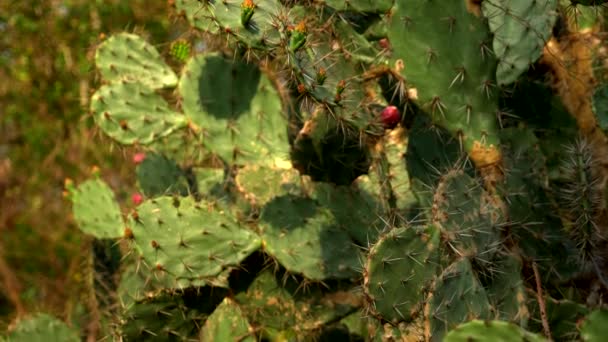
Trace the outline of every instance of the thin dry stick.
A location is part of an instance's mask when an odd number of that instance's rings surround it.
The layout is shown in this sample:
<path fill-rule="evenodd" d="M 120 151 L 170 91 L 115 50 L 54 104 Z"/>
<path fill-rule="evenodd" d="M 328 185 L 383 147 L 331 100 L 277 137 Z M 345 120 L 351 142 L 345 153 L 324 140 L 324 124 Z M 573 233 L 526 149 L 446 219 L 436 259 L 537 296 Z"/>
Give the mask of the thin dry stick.
<path fill-rule="evenodd" d="M 532 262 L 532 266 L 536 282 L 537 298 L 539 306 L 544 334 L 551 342 L 551 333 L 548 321 L 547 316 L 546 308 L 544 298 L 542 291 L 541 279 L 539 273 L 538 268 L 535 262 Z"/>

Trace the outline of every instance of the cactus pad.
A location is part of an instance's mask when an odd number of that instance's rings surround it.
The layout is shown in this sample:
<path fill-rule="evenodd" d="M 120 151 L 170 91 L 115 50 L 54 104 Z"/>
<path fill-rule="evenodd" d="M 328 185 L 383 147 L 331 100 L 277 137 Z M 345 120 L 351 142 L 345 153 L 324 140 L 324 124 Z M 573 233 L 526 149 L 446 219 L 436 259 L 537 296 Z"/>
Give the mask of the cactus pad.
<path fill-rule="evenodd" d="M 367 12 L 384 13 L 389 11 L 393 5 L 394 0 L 350 0 L 346 1 L 342 0 L 325 0 L 325 3 L 329 6 L 337 10 L 342 11 L 350 11 Z"/>
<path fill-rule="evenodd" d="M 417 90 L 417 102 L 421 104 L 422 109 L 429 113 L 435 123 L 446 128 L 453 135 L 460 138 L 465 149 L 479 166 L 495 163 L 500 157 L 497 148 L 499 144 L 496 119 L 497 103 L 494 75 L 496 63 L 490 48 L 491 40 L 490 32 L 481 18 L 470 12 L 465 1 L 443 1 L 413 0 L 406 2 L 397 2 L 389 24 L 388 37 L 393 47 L 393 55 L 396 70 L 404 76 L 410 86 Z"/>
<path fill-rule="evenodd" d="M 170 108 L 167 102 L 150 88 L 141 84 L 122 81 L 103 86 L 92 96 L 91 109 L 98 126 L 108 135 L 122 144 L 148 144 L 159 138 L 166 136 L 180 128 L 185 127 L 187 123 L 186 117 Z"/>
<path fill-rule="evenodd" d="M 474 272 L 468 259 L 462 258 L 454 263 L 444 270 L 440 277 L 438 278 L 426 305 L 426 316 L 429 321 L 430 327 L 430 332 L 433 340 L 441 341 L 447 332 L 460 324 L 473 319 L 491 319 L 490 305 L 485 291 L 479 282 Z"/>
<path fill-rule="evenodd" d="M 541 55 L 544 46 L 550 37 L 557 17 L 557 8 L 558 0 L 542 0 L 538 1 L 518 0 L 489 0 L 482 3 L 483 14 L 488 19 L 490 28 L 494 34 L 493 43 L 493 50 L 499 61 L 496 73 L 496 78 L 499 85 L 512 83 L 534 63 Z"/>
<path fill-rule="evenodd" d="M 111 238 L 118 238 L 122 236 L 125 228 L 120 208 L 115 200 L 114 194 L 107 184 L 100 179 L 94 179 L 84 182 L 75 189 L 71 191 L 71 198 L 73 205 L 73 211 L 74 217 L 80 229 L 84 232 L 100 239 Z"/>
<path fill-rule="evenodd" d="M 598 309 L 587 316 L 581 327 L 581 336 L 584 342 L 600 342 L 608 336 L 608 310 L 602 309 Z"/>
<path fill-rule="evenodd" d="M 254 165 L 252 166 L 247 166 L 239 170 L 236 177 L 236 182 L 239 189 L 252 204 L 261 207 L 276 197 L 288 194 L 301 194 L 300 181 L 300 176 L 297 170 L 292 168 L 264 167 Z"/>
<path fill-rule="evenodd" d="M 0 336 L 0 341 L 13 342 L 27 341 L 28 342 L 76 342 L 81 341 L 79 334 L 74 330 L 69 327 L 63 322 L 56 318 L 44 313 L 35 314 L 37 315 L 20 320 L 14 328 L 8 334 L 5 339 Z"/>
<path fill-rule="evenodd" d="M 521 342 L 542 342 L 546 340 L 540 336 L 526 331 L 514 324 L 501 321 L 489 321 L 473 320 L 457 327 L 449 333 L 448 333 L 443 341 L 448 342 L 463 342 L 486 341 Z"/>
<path fill-rule="evenodd" d="M 187 195 L 189 191 L 185 173 L 173 160 L 169 159 L 162 155 L 149 153 L 141 164 L 137 168 L 137 178 L 139 186 L 147 197 L 176 194 L 181 195 Z"/>
<path fill-rule="evenodd" d="M 274 272 L 269 269 L 260 273 L 246 291 L 237 295 L 236 300 L 246 314 L 250 322 L 262 328 L 264 332 L 272 330 L 289 332 L 301 336 L 304 332 L 318 329 L 323 324 L 335 321 L 349 314 L 361 305 L 361 298 L 343 286 L 337 286 L 331 289 L 325 288 L 321 285 L 312 284 L 304 289 L 300 288 L 300 283 L 287 276 L 284 271 Z"/>
<path fill-rule="evenodd" d="M 287 138 L 287 120 L 282 111 L 281 101 L 277 92 L 270 80 L 257 67 L 239 62 L 234 63 L 216 54 L 195 56 L 186 66 L 178 88 L 183 98 L 183 109 L 192 122 L 200 128 L 204 137 L 203 142 L 206 148 L 216 153 L 227 162 L 249 162 L 270 165 L 287 159 L 289 154 L 289 146 Z"/>
<path fill-rule="evenodd" d="M 163 60 L 157 50 L 138 35 L 126 33 L 120 33 L 114 35 L 98 46 L 96 51 L 95 60 L 97 67 L 100 71 L 102 76 L 105 80 L 110 82 L 117 81 L 137 82 L 145 85 L 153 89 L 177 86 L 178 79 L 177 76 Z"/>
<path fill-rule="evenodd" d="M 438 256 L 439 230 L 433 226 L 426 227 L 410 227 L 394 229 L 390 231 L 379 240 L 372 248 L 369 253 L 365 268 L 364 290 L 370 302 L 370 311 L 385 320 L 394 323 L 402 321 L 412 321 L 422 306 L 425 299 L 425 290 L 432 282 L 438 270 Z"/>
<path fill-rule="evenodd" d="M 244 228 L 240 227 L 236 220 L 228 213 L 206 202 L 197 203 L 190 197 L 175 199 L 164 197 L 153 200 L 148 200 L 138 207 L 137 219 L 132 219 L 133 242 L 136 248 L 150 266 L 166 272 L 178 280 L 203 280 L 216 277 L 224 270 L 235 267 L 251 253 L 260 247 L 260 239 Z"/>
<path fill-rule="evenodd" d="M 257 341 L 253 335 L 253 329 L 249 324 L 246 318 L 237 304 L 231 298 L 225 298 L 224 300 L 207 319 L 200 333 L 200 341 L 204 342 L 223 341 L 235 341 L 252 342 Z"/>
<path fill-rule="evenodd" d="M 329 209 L 319 206 L 313 200 L 291 195 L 285 195 L 272 200 L 262 209 L 260 227 L 265 250 L 290 272 L 299 273 L 312 280 L 321 280 L 331 278 L 347 278 L 356 277 L 358 273 L 360 252 L 351 240 L 347 232 L 341 229 L 336 218 Z"/>

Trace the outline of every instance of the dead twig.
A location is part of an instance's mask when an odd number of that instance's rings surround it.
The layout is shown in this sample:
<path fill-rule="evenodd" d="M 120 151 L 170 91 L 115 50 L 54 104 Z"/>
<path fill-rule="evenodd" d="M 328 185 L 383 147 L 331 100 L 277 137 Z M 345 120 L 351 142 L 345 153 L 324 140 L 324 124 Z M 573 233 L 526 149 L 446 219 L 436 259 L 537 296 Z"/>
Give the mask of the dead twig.
<path fill-rule="evenodd" d="M 536 263 L 532 261 L 532 267 L 534 274 L 536 285 L 536 289 L 537 299 L 539 306 L 544 334 L 551 342 L 551 333 L 548 321 L 546 307 L 544 299 L 541 281 L 539 272 Z"/>

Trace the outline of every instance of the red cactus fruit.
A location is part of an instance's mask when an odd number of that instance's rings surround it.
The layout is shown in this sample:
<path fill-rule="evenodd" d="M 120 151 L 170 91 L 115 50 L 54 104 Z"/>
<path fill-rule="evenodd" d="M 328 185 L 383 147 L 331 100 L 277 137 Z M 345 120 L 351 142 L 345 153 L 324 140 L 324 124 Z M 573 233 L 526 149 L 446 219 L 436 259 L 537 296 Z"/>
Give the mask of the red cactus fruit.
<path fill-rule="evenodd" d="M 139 193 L 134 193 L 132 196 L 132 202 L 136 205 L 138 205 L 142 203 L 143 201 L 143 196 Z"/>
<path fill-rule="evenodd" d="M 379 44 L 381 48 L 387 50 L 385 49 L 390 49 L 390 43 L 388 39 L 387 38 L 383 38 L 379 40 Z"/>
<path fill-rule="evenodd" d="M 142 163 L 144 160 L 146 156 L 145 153 L 141 152 L 139 153 L 135 153 L 133 156 L 133 163 L 137 165 Z"/>
<path fill-rule="evenodd" d="M 381 118 L 385 128 L 390 129 L 394 128 L 401 120 L 401 114 L 399 110 L 396 106 L 387 106 L 381 113 Z"/>

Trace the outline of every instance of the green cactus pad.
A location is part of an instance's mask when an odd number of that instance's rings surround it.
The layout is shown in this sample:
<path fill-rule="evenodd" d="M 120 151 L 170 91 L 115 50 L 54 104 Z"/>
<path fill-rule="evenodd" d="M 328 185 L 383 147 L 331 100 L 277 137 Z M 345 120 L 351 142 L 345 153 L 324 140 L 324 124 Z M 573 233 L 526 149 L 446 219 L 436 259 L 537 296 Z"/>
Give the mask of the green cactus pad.
<path fill-rule="evenodd" d="M 300 177 L 298 171 L 292 168 L 262 167 L 255 165 L 246 166 L 238 171 L 235 181 L 239 189 L 244 195 L 253 205 L 261 207 L 276 197 L 288 194 L 301 194 Z"/>
<path fill-rule="evenodd" d="M 138 219 L 132 219 L 131 226 L 133 233 L 133 241 L 136 248 L 142 255 L 148 264 L 169 274 L 177 280 L 203 280 L 215 277 L 223 271 L 235 267 L 251 253 L 261 246 L 261 240 L 246 229 L 239 226 L 238 222 L 230 214 L 208 202 L 202 201 L 197 203 L 190 197 L 175 199 L 167 197 L 163 197 L 153 200 L 148 200 L 138 207 Z"/>
<path fill-rule="evenodd" d="M 230 274 L 230 269 L 224 271 L 215 277 L 205 279 L 205 281 L 200 281 L 176 280 L 173 276 L 146 263 L 145 259 L 139 255 L 131 254 L 123 261 L 123 269 L 121 273 L 119 286 L 117 292 L 118 301 L 122 308 L 127 308 L 147 298 L 151 298 L 163 293 L 179 291 L 191 287 L 212 286 L 216 288 L 228 288 L 228 277 Z"/>
<path fill-rule="evenodd" d="M 530 1 L 526 0 L 487 0 L 482 3 L 483 14 L 488 20 L 490 29 L 494 33 L 493 44 L 493 50 L 499 61 L 496 72 L 496 78 L 499 85 L 509 84 L 515 82 L 521 74 L 528 70 L 529 66 L 535 62 L 541 55 L 545 44 L 551 36 L 553 27 L 557 18 L 557 0 Z"/>
<path fill-rule="evenodd" d="M 570 241 L 559 217 L 553 214 L 557 211 L 551 202 L 553 200 L 546 191 L 547 178 L 545 165 L 546 159 L 539 147 L 539 142 L 531 130 L 523 128 L 506 128 L 501 131 L 501 138 L 503 142 L 504 166 L 508 171 L 503 184 L 499 186 L 499 190 L 504 197 L 509 210 L 509 218 L 512 223 L 510 230 L 517 241 L 523 256 L 536 261 L 545 280 L 554 275 L 563 279 L 573 275 L 580 270 L 572 256 L 577 254 Z"/>
<path fill-rule="evenodd" d="M 123 340 L 130 341 L 193 341 L 198 337 L 200 327 L 203 323 L 207 312 L 199 307 L 195 308 L 188 302 L 188 298 L 196 297 L 195 289 L 189 289 L 187 294 L 181 292 L 169 293 L 160 293 L 135 302 L 124 308 L 120 318 L 118 333 Z M 216 298 L 196 298 L 201 302 L 213 302 Z"/>
<path fill-rule="evenodd" d="M 364 110 L 365 96 L 363 84 L 361 77 L 362 70 L 358 68 L 357 63 L 348 62 L 345 58 L 342 49 L 353 48 L 348 42 L 344 48 L 331 40 L 326 36 L 315 37 L 313 46 L 304 45 L 304 47 L 292 53 L 289 57 L 289 64 L 298 83 L 298 90 L 304 96 L 311 97 L 318 102 L 331 105 L 331 117 L 338 117 L 358 129 L 365 129 L 372 120 L 372 115 Z"/>
<path fill-rule="evenodd" d="M 177 86 L 178 80 L 177 76 L 163 60 L 157 50 L 138 35 L 126 33 L 120 33 L 110 37 L 97 48 L 95 56 L 95 60 L 97 67 L 100 71 L 103 78 L 107 81 L 112 82 L 121 80 L 124 81 L 141 83 L 153 89 Z"/>
<path fill-rule="evenodd" d="M 314 200 L 290 195 L 285 195 L 272 199 L 262 210 L 260 221 L 261 234 L 265 250 L 290 272 L 299 273 L 312 280 L 334 279 L 357 277 L 360 266 L 360 252 L 351 240 L 347 232 L 340 228 L 338 221 L 329 209 L 316 204 Z"/>
<path fill-rule="evenodd" d="M 195 56 L 186 66 L 178 88 L 183 98 L 183 108 L 186 115 L 202 130 L 204 147 L 216 153 L 227 162 L 251 163 L 271 165 L 287 160 L 289 154 L 289 146 L 287 136 L 287 120 L 282 110 L 281 101 L 277 91 L 270 80 L 256 67 L 238 62 L 234 63 L 216 54 Z"/>
<path fill-rule="evenodd" d="M 457 327 L 446 335 L 444 342 L 463 342 L 490 341 L 513 342 L 539 342 L 548 341 L 539 335 L 527 331 L 514 324 L 502 321 L 489 321 L 473 320 Z"/>
<path fill-rule="evenodd" d="M 98 126 L 110 137 L 123 144 L 148 144 L 159 138 L 166 136 L 187 125 L 186 117 L 170 108 L 167 102 L 150 88 L 142 84 L 123 82 L 123 81 L 102 86 L 92 97 L 91 104 L 91 111 Z"/>
<path fill-rule="evenodd" d="M 370 303 L 370 311 L 384 320 L 394 323 L 413 320 L 418 312 L 422 309 L 425 298 L 425 290 L 431 284 L 437 273 L 439 264 L 438 258 L 439 230 L 433 226 L 426 227 L 410 227 L 394 229 L 385 234 L 371 249 L 365 267 L 364 289 Z"/>
<path fill-rule="evenodd" d="M 7 336 L 3 338 L 0 335 L 0 341 L 11 342 L 76 342 L 81 341 L 80 337 L 77 331 L 69 327 L 63 322 L 56 318 L 45 313 L 38 313 L 30 317 L 22 319 L 18 322 L 14 328 L 10 330 Z"/>
<path fill-rule="evenodd" d="M 556 300 L 546 295 L 545 299 L 546 317 L 549 325 L 552 337 L 556 341 L 581 341 L 580 330 L 580 325 L 591 310 L 584 305 L 570 300 Z M 530 309 L 530 319 L 526 328 L 531 331 L 543 331 L 542 320 L 542 315 L 540 311 L 535 290 L 528 289 L 528 306 Z"/>
<path fill-rule="evenodd" d="M 346 1 L 342 0 L 325 0 L 326 5 L 340 11 L 347 11 L 366 12 L 381 13 L 388 12 L 393 5 L 394 0 L 350 0 Z"/>
<path fill-rule="evenodd" d="M 608 335 L 608 310 L 602 309 L 594 311 L 586 317 L 584 322 L 581 327 L 581 336 L 584 342 L 599 342 L 605 340 Z"/>
<path fill-rule="evenodd" d="M 111 238 L 118 238 L 123 235 L 125 227 L 119 206 L 115 199 L 114 193 L 105 182 L 100 179 L 92 179 L 83 183 L 71 192 L 70 197 L 73 204 L 73 211 L 74 217 L 80 229 L 84 232 L 100 239 Z"/>
<path fill-rule="evenodd" d="M 453 137 L 443 128 L 432 125 L 429 118 L 418 114 L 414 119 L 413 125 L 408 132 L 407 150 L 405 155 L 407 171 L 410 179 L 412 192 L 416 197 L 421 208 L 427 208 L 431 206 L 433 201 L 433 194 L 441 175 L 456 167 L 461 168 L 468 174 L 472 175 L 473 168 L 470 162 L 467 162 L 466 154 L 462 150 L 457 140 Z"/>
<path fill-rule="evenodd" d="M 271 270 L 267 270 L 260 273 L 249 286 L 246 292 L 239 293 L 235 298 L 247 316 L 250 322 L 256 326 L 261 327 L 264 335 L 271 331 L 281 331 L 300 336 L 305 332 L 315 330 L 327 323 L 335 321 L 351 313 L 361 305 L 361 298 L 344 286 L 336 286 L 328 289 L 320 285 L 311 284 L 301 289 L 301 282 L 290 278 L 282 269 L 278 273 Z"/>
<path fill-rule="evenodd" d="M 352 187 L 360 191 L 373 199 L 372 206 L 370 211 L 375 214 L 382 217 L 389 213 L 390 209 L 389 205 L 390 189 L 387 190 L 386 183 L 382 181 L 383 178 L 381 173 L 380 166 L 376 163 L 372 163 L 368 172 L 368 174 L 361 175 L 354 181 Z"/>
<path fill-rule="evenodd" d="M 503 221 L 500 207 L 495 203 L 493 198 L 485 191 L 478 180 L 469 176 L 462 170 L 457 169 L 449 172 L 442 177 L 435 191 L 433 207 L 433 221 L 441 227 L 443 236 L 449 246 L 449 250 L 458 257 L 469 257 L 489 262 L 501 244 L 500 226 Z"/>
<path fill-rule="evenodd" d="M 396 2 L 389 24 L 388 37 L 392 45 L 396 71 L 400 72 L 406 79 L 409 86 L 415 88 L 417 93 L 417 101 L 425 111 L 429 113 L 435 123 L 446 128 L 452 135 L 461 137 L 465 150 L 475 156 L 475 162 L 481 165 L 493 163 L 500 157 L 496 153 L 499 142 L 497 134 L 498 129 L 496 120 L 497 100 L 495 77 L 496 60 L 492 57 L 490 32 L 483 20 L 475 15 L 467 6 L 467 1 L 443 1 L 414 0 L 406 2 Z"/>
<path fill-rule="evenodd" d="M 608 84 L 601 84 L 595 91 L 593 95 L 593 110 L 595 114 L 596 119 L 600 128 L 602 128 L 604 131 L 608 131 Z"/>
<path fill-rule="evenodd" d="M 136 169 L 138 185 L 146 197 L 154 197 L 158 196 L 176 194 L 184 196 L 188 195 L 189 191 L 185 172 L 172 160 L 162 155 L 152 153 L 148 153 L 142 163 Z"/>
<path fill-rule="evenodd" d="M 149 152 L 165 155 L 167 157 L 177 161 L 183 161 L 189 164 L 194 165 L 202 163 L 211 157 L 211 153 L 207 151 L 203 143 L 203 137 L 190 130 L 177 130 L 166 136 L 157 139 L 145 146 L 145 150 Z"/>
<path fill-rule="evenodd" d="M 336 33 L 340 39 L 340 43 L 342 48 L 345 53 L 345 57 L 349 58 L 353 58 L 357 61 L 365 63 L 371 63 L 378 62 L 380 54 L 380 51 L 373 46 L 362 34 L 358 34 L 351 23 L 344 21 L 337 21 L 335 24 Z"/>
<path fill-rule="evenodd" d="M 198 0 L 176 0 L 175 5 L 178 12 L 183 12 L 192 26 L 204 32 L 215 33 L 219 33 L 219 27 L 213 18 L 212 14 L 213 8 L 213 4 L 217 1 L 212 1 L 206 0 L 202 1 Z"/>
<path fill-rule="evenodd" d="M 217 168 L 196 168 L 193 170 L 196 180 L 196 193 L 197 193 L 204 198 L 209 200 L 225 198 L 228 194 L 225 188 L 225 170 Z"/>
<path fill-rule="evenodd" d="M 287 14 L 287 10 L 283 8 L 279 0 L 223 0 L 221 1 L 214 1 L 213 8 L 211 15 L 225 33 L 232 35 L 242 42 L 251 47 L 260 48 L 267 48 L 270 46 L 277 46 L 280 41 L 280 36 L 277 27 L 281 25 L 280 18 Z M 249 1 L 253 4 L 252 16 L 244 23 L 242 19 L 242 4 L 247 3 Z"/>
<path fill-rule="evenodd" d="M 489 301 L 495 311 L 495 315 L 494 319 L 511 322 L 520 326 L 526 326 L 530 315 L 526 302 L 527 296 L 525 289 L 524 282 L 521 275 L 522 269 L 522 263 L 518 258 L 512 255 L 506 255 L 499 260 L 494 264 L 488 265 L 497 271 L 489 273 L 486 289 Z"/>
<path fill-rule="evenodd" d="M 246 341 L 253 342 L 257 340 L 253 335 L 253 329 L 250 325 L 239 306 L 231 298 L 225 298 L 224 300 L 207 319 L 201 330 L 200 337 L 200 341 L 204 342 L 225 341 Z"/>
<path fill-rule="evenodd" d="M 175 279 L 166 273 L 155 269 L 147 265 L 141 256 L 136 256 L 132 253 L 125 261 L 123 265 L 123 269 L 120 276 L 120 282 L 117 291 L 117 295 L 119 303 L 122 307 L 129 307 L 137 302 L 154 296 L 166 289 L 172 289 L 181 287 L 175 283 Z"/>
<path fill-rule="evenodd" d="M 451 330 L 462 323 L 474 319 L 491 319 L 490 304 L 486 292 L 479 282 L 468 259 L 462 258 L 446 268 L 436 282 L 427 302 L 425 310 L 426 316 L 430 323 L 430 330 L 433 341 L 441 341 L 444 336 Z"/>
<path fill-rule="evenodd" d="M 402 128 L 397 128 L 389 133 L 386 140 L 385 147 L 386 160 L 388 164 L 388 171 L 387 180 L 390 185 L 395 208 L 400 211 L 406 210 L 416 202 L 414 195 L 411 190 L 410 181 L 410 177 L 406 167 L 406 161 L 405 156 L 407 145 L 406 131 Z"/>
<path fill-rule="evenodd" d="M 381 215 L 381 205 L 373 194 L 367 192 L 363 189 L 358 189 L 353 186 L 341 186 L 328 183 L 319 182 L 311 184 L 310 197 L 317 201 L 320 206 L 329 209 L 335 217 L 341 229 L 345 231 L 361 246 L 367 246 L 376 241 L 380 233 L 385 227 L 386 223 L 378 216 Z"/>

